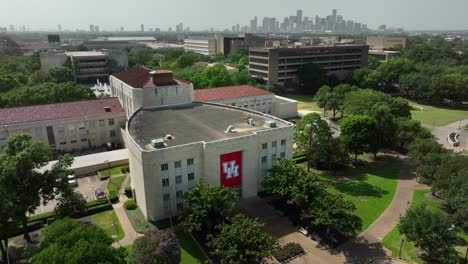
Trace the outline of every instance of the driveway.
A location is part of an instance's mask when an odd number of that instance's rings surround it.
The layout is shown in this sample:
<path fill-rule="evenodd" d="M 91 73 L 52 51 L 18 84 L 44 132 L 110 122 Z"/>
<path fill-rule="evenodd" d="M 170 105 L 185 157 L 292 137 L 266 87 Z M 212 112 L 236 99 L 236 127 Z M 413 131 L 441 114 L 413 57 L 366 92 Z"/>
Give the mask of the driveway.
<path fill-rule="evenodd" d="M 91 201 L 95 199 L 94 196 L 94 192 L 97 188 L 101 188 L 105 189 L 107 181 L 101 181 L 97 175 L 92 176 L 82 177 L 77 179 L 78 185 L 75 189 L 76 191 L 81 193 L 87 201 Z M 39 214 L 51 211 L 53 211 L 58 200 L 53 200 L 44 205 L 39 206 L 36 210 L 34 214 Z"/>

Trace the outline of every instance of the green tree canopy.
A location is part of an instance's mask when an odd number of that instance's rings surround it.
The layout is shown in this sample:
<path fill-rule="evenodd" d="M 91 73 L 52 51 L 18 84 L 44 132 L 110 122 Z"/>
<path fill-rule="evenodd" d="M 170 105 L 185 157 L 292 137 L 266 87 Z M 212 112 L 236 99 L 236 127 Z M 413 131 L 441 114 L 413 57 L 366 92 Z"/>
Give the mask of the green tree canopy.
<path fill-rule="evenodd" d="M 94 225 L 82 224 L 70 219 L 65 219 L 56 221 L 42 231 L 44 238 L 40 245 L 40 252 L 33 257 L 33 263 L 68 263 L 72 264 L 93 263 L 125 263 L 125 250 L 122 248 L 117 249 L 112 247 L 113 240 L 100 228 Z"/>
<path fill-rule="evenodd" d="M 60 67 L 55 67 L 49 70 L 48 73 L 51 77 L 56 83 L 60 83 L 73 82 L 74 80 L 74 76 L 72 70 L 66 67 L 62 67 L 64 66 Z"/>
<path fill-rule="evenodd" d="M 133 245 L 133 249 L 131 255 L 131 259 L 130 263 L 139 264 L 151 264 L 155 263 L 174 264 L 179 264 L 181 259 L 181 252 L 179 243 L 174 233 L 169 229 L 164 230 L 151 230 L 146 232 L 143 237 L 140 237 L 136 239 Z"/>
<path fill-rule="evenodd" d="M 236 263 L 243 264 L 258 263 L 264 258 L 272 255 L 274 247 L 278 244 L 277 240 L 263 230 L 264 225 L 259 223 L 255 220 L 249 219 L 242 215 L 239 214 L 229 219 L 227 223 L 221 224 L 216 227 L 218 232 L 214 235 L 209 235 L 207 244 L 210 249 L 210 253 L 220 259 L 220 263 L 232 264 Z"/>
<path fill-rule="evenodd" d="M 369 149 L 369 145 L 373 143 L 376 132 L 377 124 L 375 119 L 371 117 L 363 115 L 354 115 L 343 119 L 340 124 L 341 130 L 341 136 L 345 144 L 350 152 L 354 154 L 354 161 L 357 162 L 357 156 L 362 153 Z"/>
<path fill-rule="evenodd" d="M 390 96 L 378 91 L 373 90 L 369 89 L 358 89 L 360 90 L 352 91 L 346 93 L 343 104 L 343 110 L 346 115 L 368 115 L 373 105 L 380 102 L 391 103 L 392 99 Z"/>

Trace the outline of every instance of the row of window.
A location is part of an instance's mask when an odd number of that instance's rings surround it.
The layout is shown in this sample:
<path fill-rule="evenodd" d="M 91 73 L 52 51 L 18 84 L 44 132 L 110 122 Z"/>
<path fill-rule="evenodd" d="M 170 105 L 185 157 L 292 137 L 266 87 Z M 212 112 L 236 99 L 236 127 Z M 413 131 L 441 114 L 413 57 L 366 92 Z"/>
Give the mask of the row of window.
<path fill-rule="evenodd" d="M 164 163 L 166 164 L 161 164 L 161 172 L 163 191 L 163 199 L 164 209 L 166 213 L 170 210 L 171 202 L 170 192 L 169 167 L 169 163 Z M 175 161 L 174 164 L 175 177 L 176 189 L 176 194 L 177 210 L 179 211 L 183 210 L 183 201 L 182 196 L 183 198 L 182 181 L 182 161 Z M 189 190 L 193 188 L 195 179 L 194 168 L 194 159 L 186 159 L 187 168 L 187 172 L 188 188 Z"/>

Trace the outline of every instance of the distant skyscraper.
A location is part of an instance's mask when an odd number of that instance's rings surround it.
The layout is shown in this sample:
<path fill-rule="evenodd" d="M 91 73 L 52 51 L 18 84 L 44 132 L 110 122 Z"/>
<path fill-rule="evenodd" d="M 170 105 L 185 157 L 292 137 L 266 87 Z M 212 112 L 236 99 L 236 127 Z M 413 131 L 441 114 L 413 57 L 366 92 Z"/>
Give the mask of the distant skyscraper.
<path fill-rule="evenodd" d="M 58 27 L 58 31 L 61 32 L 62 31 L 62 27 L 59 23 Z"/>
<path fill-rule="evenodd" d="M 15 30 L 15 26 L 13 25 L 9 25 L 9 30 L 10 32 L 14 32 Z"/>
<path fill-rule="evenodd" d="M 300 25 L 302 24 L 303 10 L 297 10 L 296 17 L 296 22 L 299 26 Z"/>
<path fill-rule="evenodd" d="M 141 32 L 142 32 L 146 31 L 144 29 L 144 24 L 141 24 L 140 29 L 141 27 Z"/>
<path fill-rule="evenodd" d="M 257 32 L 257 24 L 258 26 L 257 16 L 255 16 L 253 20 L 249 21 L 251 22 L 251 32 L 255 32 L 253 33 Z"/>
<path fill-rule="evenodd" d="M 89 30 L 90 32 L 94 32 L 94 25 L 90 24 L 89 26 Z"/>
<path fill-rule="evenodd" d="M 236 24 L 236 32 L 240 32 L 240 25 L 238 24 Z"/>
<path fill-rule="evenodd" d="M 99 27 L 100 26 L 96 25 L 94 27 L 94 32 L 99 32 Z"/>

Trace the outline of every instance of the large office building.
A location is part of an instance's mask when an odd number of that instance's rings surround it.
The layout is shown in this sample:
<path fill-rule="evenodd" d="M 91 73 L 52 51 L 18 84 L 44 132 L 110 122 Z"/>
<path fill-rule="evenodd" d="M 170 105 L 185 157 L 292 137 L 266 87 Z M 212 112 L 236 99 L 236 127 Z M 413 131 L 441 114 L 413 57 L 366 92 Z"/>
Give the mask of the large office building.
<path fill-rule="evenodd" d="M 394 48 L 406 48 L 407 44 L 407 39 L 406 37 L 384 36 L 369 36 L 366 41 L 367 45 L 369 45 L 371 49 L 376 50 L 380 50 Z"/>
<path fill-rule="evenodd" d="M 66 152 L 103 146 L 109 143 L 118 144 L 122 144 L 121 129 L 125 124 L 126 118 L 123 110 L 117 98 L 108 98 L 104 99 L 99 99 L 83 101 L 27 106 L 23 107 L 5 108 L 0 109 L 0 149 L 4 147 L 8 136 L 12 135 L 25 133 L 31 135 L 33 140 L 42 141 L 57 151 Z"/>
<path fill-rule="evenodd" d="M 185 51 L 190 51 L 201 54 L 209 56 L 214 56 L 217 52 L 217 41 L 215 37 L 192 37 L 184 39 L 184 47 Z"/>
<path fill-rule="evenodd" d="M 293 80 L 296 76 L 300 68 L 304 65 L 314 63 L 319 65 L 330 74 L 334 74 L 339 78 L 344 78 L 354 71 L 367 65 L 369 46 L 365 45 L 345 44 L 337 45 L 296 46 L 276 47 L 254 48 L 250 48 L 249 53 L 249 71 L 251 76 L 264 80 L 268 84 L 283 84 L 288 80 Z"/>
<path fill-rule="evenodd" d="M 170 71 L 152 71 L 140 66 L 127 71 L 115 74 L 111 78 L 112 92 L 121 102 L 128 116 L 124 139 L 129 152 L 130 169 L 132 173 L 131 185 L 140 208 L 147 219 L 156 220 L 177 214 L 187 206 L 183 201 L 183 194 L 194 186 L 196 180 L 202 178 L 208 184 L 225 186 L 240 193 L 241 198 L 255 197 L 262 188 L 261 184 L 269 168 L 282 158 L 291 158 L 293 142 L 293 124 L 268 114 L 269 93 L 254 90 L 249 87 L 239 89 L 245 92 L 244 96 L 230 94 L 236 89 L 226 87 L 211 89 L 209 94 L 201 94 L 193 91 L 193 85 L 187 82 L 175 79 Z M 247 97 L 256 97 L 260 107 L 253 110 L 241 108 L 240 105 L 230 105 L 208 102 L 199 102 L 195 100 L 216 101 L 231 98 L 245 98 L 237 100 L 251 104 Z"/>
<path fill-rule="evenodd" d="M 249 48 L 254 47 L 265 47 L 265 43 L 268 41 L 282 39 L 280 38 L 275 38 L 273 39 L 262 36 L 251 34 L 240 34 L 236 36 L 232 36 L 220 34 L 216 34 L 212 37 L 201 37 L 193 36 L 184 40 L 185 44 L 184 45 L 186 51 L 191 51 L 202 54 L 212 56 L 219 52 L 227 55 L 233 51 L 242 50 L 248 51 Z"/>

